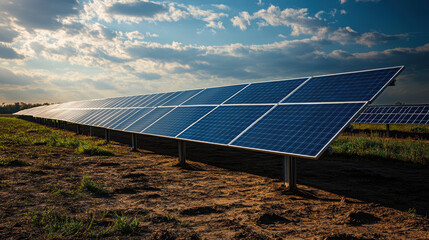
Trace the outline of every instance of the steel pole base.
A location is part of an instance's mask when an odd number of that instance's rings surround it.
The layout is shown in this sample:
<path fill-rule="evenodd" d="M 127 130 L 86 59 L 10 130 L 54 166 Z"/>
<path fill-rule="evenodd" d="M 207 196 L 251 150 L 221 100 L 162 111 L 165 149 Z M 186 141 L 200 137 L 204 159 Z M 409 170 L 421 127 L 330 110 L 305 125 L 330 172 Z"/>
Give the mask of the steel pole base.
<path fill-rule="evenodd" d="M 132 151 L 137 151 L 137 134 L 133 133 L 132 134 Z"/>
<path fill-rule="evenodd" d="M 185 165 L 186 163 L 186 145 L 184 141 L 180 140 L 178 142 L 179 164 L 181 165 Z"/>
<path fill-rule="evenodd" d="M 293 157 L 288 156 L 284 156 L 283 161 L 283 176 L 284 184 L 289 191 L 293 191 L 297 190 L 296 173 L 296 159 Z"/>
<path fill-rule="evenodd" d="M 108 143 L 110 140 L 110 133 L 109 129 L 105 129 L 105 139 Z"/>

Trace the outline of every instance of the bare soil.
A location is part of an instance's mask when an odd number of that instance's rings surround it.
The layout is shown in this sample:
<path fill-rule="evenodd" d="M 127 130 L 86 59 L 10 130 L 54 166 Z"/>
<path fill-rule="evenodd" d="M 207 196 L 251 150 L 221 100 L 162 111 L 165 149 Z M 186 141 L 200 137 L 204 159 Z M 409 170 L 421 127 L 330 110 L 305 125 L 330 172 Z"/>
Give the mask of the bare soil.
<path fill-rule="evenodd" d="M 289 192 L 284 189 L 281 178 L 281 156 L 253 152 L 192 143 L 187 144 L 188 160 L 185 166 L 177 165 L 177 143 L 172 140 L 140 136 L 138 140 L 141 149 L 134 153 L 127 143 L 132 139 L 128 134 L 113 132 L 110 146 L 122 153 L 112 156 L 89 156 L 75 153 L 67 148 L 40 146 L 18 146 L 10 153 L 1 152 L 2 156 L 16 152 L 38 152 L 22 159 L 29 162 L 36 162 L 41 156 L 58 164 L 52 167 L 34 169 L 35 165 L 29 166 L 13 165 L 0 167 L 0 239 L 39 239 L 48 238 L 41 229 L 29 223 L 25 214 L 31 211 L 41 211 L 47 208 L 59 208 L 67 210 L 74 218 L 99 212 L 121 212 L 131 216 L 140 216 L 139 231 L 130 235 L 117 234 L 105 238 L 134 239 L 429 239 L 429 221 L 427 217 L 429 210 L 429 168 L 421 166 L 385 161 L 352 160 L 337 156 L 324 156 L 318 160 L 297 159 L 299 192 Z M 79 189 L 82 176 L 88 174 L 101 183 L 110 191 L 106 196 L 96 196 L 85 192 L 79 193 L 77 197 L 59 196 L 52 193 L 54 188 L 59 186 L 65 189 Z M 104 133 L 100 128 L 95 133 L 101 137 Z M 87 237 L 67 236 L 71 239 Z"/>

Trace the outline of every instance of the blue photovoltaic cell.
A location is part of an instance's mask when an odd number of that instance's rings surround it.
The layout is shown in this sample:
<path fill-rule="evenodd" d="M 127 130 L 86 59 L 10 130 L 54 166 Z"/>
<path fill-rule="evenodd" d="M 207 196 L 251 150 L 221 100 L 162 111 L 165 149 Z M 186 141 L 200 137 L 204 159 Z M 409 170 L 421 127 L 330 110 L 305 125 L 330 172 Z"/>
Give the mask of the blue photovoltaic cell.
<path fill-rule="evenodd" d="M 126 107 L 143 107 L 148 100 L 152 97 L 154 96 L 152 95 L 140 95 L 136 100 L 136 101 L 128 106 Z"/>
<path fill-rule="evenodd" d="M 230 145 L 237 146 L 300 155 L 311 157 L 316 157 L 318 154 L 359 110 L 365 104 L 361 103 L 348 103 L 346 104 L 316 104 L 312 105 L 308 104 L 280 105 L 274 109 Z"/>
<path fill-rule="evenodd" d="M 211 107 L 205 106 L 206 107 L 199 106 L 201 107 L 179 107 L 175 109 L 166 115 L 158 121 L 144 131 L 142 132 L 145 133 L 159 135 L 173 137 L 177 135 L 182 131 L 214 108 L 215 107 Z"/>
<path fill-rule="evenodd" d="M 97 126 L 101 126 L 101 123 L 105 121 L 105 119 L 109 118 L 113 116 L 114 116 L 115 112 L 117 112 L 117 109 L 107 109 L 104 111 L 102 111 L 100 115 L 99 115 L 94 119 L 87 125 Z"/>
<path fill-rule="evenodd" d="M 143 108 L 141 109 L 136 109 L 136 111 L 131 113 L 129 116 L 125 116 L 124 118 L 119 121 L 115 123 L 110 126 L 111 129 L 119 130 L 123 130 L 129 126 L 137 120 L 152 110 L 154 108 Z"/>
<path fill-rule="evenodd" d="M 217 108 L 194 125 L 178 136 L 177 138 L 224 144 L 227 144 L 272 107 L 271 105 L 261 105 L 257 106 L 221 106 Z"/>
<path fill-rule="evenodd" d="M 140 109 L 125 109 L 124 111 L 119 114 L 113 119 L 104 125 L 105 128 L 110 128 L 125 118 L 128 117 L 138 111 Z"/>
<path fill-rule="evenodd" d="M 317 77 L 312 78 L 286 99 L 282 102 L 296 103 L 303 102 L 328 102 L 351 101 L 370 101 L 401 69 L 401 67 L 395 67 L 386 69 L 352 73 L 341 74 Z"/>
<path fill-rule="evenodd" d="M 165 93 L 161 96 L 155 100 L 150 102 L 150 103 L 145 106 L 148 107 L 155 107 L 160 105 L 160 103 L 164 102 L 166 100 L 170 99 L 170 97 L 175 93 L 173 92 L 168 92 L 170 93 Z"/>
<path fill-rule="evenodd" d="M 98 126 L 105 127 L 106 127 L 107 123 L 108 123 L 116 118 L 116 117 L 121 115 L 125 110 L 126 109 L 116 109 L 112 111 L 111 111 L 108 116 L 105 116 L 103 120 L 99 122 L 98 121 Z"/>
<path fill-rule="evenodd" d="M 124 129 L 125 131 L 136 132 L 140 132 L 146 128 L 151 124 L 173 109 L 172 107 L 167 107 L 163 108 L 157 108 L 153 110 L 147 114 L 143 117 L 139 119 L 130 126 L 128 128 Z"/>
<path fill-rule="evenodd" d="M 91 115 L 89 115 L 84 118 L 80 119 L 78 123 L 80 124 L 84 124 L 91 125 L 87 123 L 91 123 L 92 120 L 96 118 L 99 114 L 101 114 L 105 111 L 107 110 L 105 109 L 92 109 L 94 110 Z"/>
<path fill-rule="evenodd" d="M 228 86 L 224 87 L 208 88 L 204 90 L 197 95 L 187 101 L 182 104 L 184 105 L 194 105 L 215 104 L 220 104 L 232 96 L 246 86 L 248 84 L 243 84 L 241 85 Z"/>
<path fill-rule="evenodd" d="M 253 83 L 240 92 L 225 103 L 226 104 L 234 104 L 257 103 L 277 103 L 279 102 L 290 93 L 307 79 L 306 77 L 301 79 L 288 80 L 280 81 L 269 82 L 257 83 Z"/>
<path fill-rule="evenodd" d="M 355 119 L 354 123 L 362 123 L 385 124 L 428 124 L 427 118 L 429 117 L 429 105 L 399 105 L 397 106 L 372 106 L 368 107 Z"/>
<path fill-rule="evenodd" d="M 178 96 L 162 104 L 162 106 L 176 106 L 181 104 L 187 100 L 201 91 L 203 89 L 197 89 L 195 90 L 190 90 L 181 92 Z"/>

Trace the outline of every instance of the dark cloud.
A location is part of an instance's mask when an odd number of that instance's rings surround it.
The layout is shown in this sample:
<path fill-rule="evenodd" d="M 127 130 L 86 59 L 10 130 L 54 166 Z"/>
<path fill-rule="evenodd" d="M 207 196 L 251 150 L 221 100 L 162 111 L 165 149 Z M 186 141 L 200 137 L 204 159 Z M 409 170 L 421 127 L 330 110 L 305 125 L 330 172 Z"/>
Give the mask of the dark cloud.
<path fill-rule="evenodd" d="M 9 15 L 17 19 L 18 24 L 28 29 L 26 30 L 39 29 L 45 29 L 54 30 L 60 28 L 62 25 L 59 20 L 64 17 L 78 14 L 78 0 L 15 0 L 13 1 L 7 1 L 7 3 L 2 3 L 1 7 L 8 12 Z"/>
<path fill-rule="evenodd" d="M 16 102 L 20 101 L 34 103 L 39 102 L 52 102 L 52 98 L 48 96 L 52 96 L 55 95 L 55 91 L 48 90 L 41 88 L 36 87 L 38 88 L 29 88 L 7 89 L 0 89 L 0 95 L 4 97 L 6 99 L 11 102 Z"/>
<path fill-rule="evenodd" d="M 13 41 L 13 39 L 17 37 L 20 34 L 17 32 L 16 31 L 4 26 L 0 26 L 0 42 L 5 42 L 9 43 Z"/>
<path fill-rule="evenodd" d="M 141 73 L 137 73 L 133 74 L 136 75 L 136 76 L 145 80 L 157 80 L 161 78 L 161 75 L 154 73 L 150 73 L 142 72 Z"/>
<path fill-rule="evenodd" d="M 3 85 L 3 84 L 10 85 L 21 85 L 19 86 L 27 85 L 33 83 L 33 80 L 29 77 L 15 74 L 9 70 L 4 68 L 0 68 L 0 84 Z"/>
<path fill-rule="evenodd" d="M 121 15 L 140 17 L 148 17 L 150 18 L 154 16 L 159 13 L 166 12 L 168 9 L 162 5 L 151 2 L 137 2 L 133 3 L 126 3 L 128 4 L 121 3 L 117 3 L 111 6 L 108 10 L 109 13 Z"/>
<path fill-rule="evenodd" d="M 7 59 L 23 59 L 24 57 L 24 56 L 16 52 L 14 49 L 4 45 L 0 43 L 0 58 Z"/>

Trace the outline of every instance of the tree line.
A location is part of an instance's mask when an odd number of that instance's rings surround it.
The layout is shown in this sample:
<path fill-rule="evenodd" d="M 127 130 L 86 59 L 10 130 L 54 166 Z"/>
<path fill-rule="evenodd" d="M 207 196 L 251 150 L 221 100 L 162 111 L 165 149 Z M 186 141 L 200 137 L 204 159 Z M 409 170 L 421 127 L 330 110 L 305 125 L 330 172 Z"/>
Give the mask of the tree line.
<path fill-rule="evenodd" d="M 36 104 L 20 102 L 17 102 L 12 104 L 8 104 L 2 103 L 2 105 L 0 107 L 0 114 L 10 114 L 15 113 L 21 110 L 44 105 L 49 105 L 49 103 L 36 103 Z"/>

